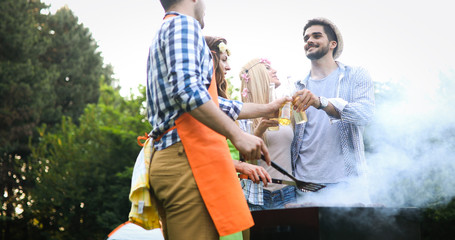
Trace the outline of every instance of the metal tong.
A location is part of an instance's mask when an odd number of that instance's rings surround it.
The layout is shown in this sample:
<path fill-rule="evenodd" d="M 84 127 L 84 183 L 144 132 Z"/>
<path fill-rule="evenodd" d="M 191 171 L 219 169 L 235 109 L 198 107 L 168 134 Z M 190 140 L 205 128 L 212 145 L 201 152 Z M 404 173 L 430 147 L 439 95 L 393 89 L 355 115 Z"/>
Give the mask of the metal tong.
<path fill-rule="evenodd" d="M 301 181 L 297 179 L 280 166 L 272 161 L 271 162 L 271 166 L 283 174 L 287 176 L 293 180 L 296 183 L 296 187 L 300 190 L 304 192 L 309 192 L 307 191 L 315 192 L 327 186 L 324 185 L 315 183 Z M 282 184 L 286 182 L 284 180 L 274 179 L 277 183 L 281 183 L 279 182 L 280 180 Z M 265 157 L 261 154 L 261 159 L 265 161 Z"/>

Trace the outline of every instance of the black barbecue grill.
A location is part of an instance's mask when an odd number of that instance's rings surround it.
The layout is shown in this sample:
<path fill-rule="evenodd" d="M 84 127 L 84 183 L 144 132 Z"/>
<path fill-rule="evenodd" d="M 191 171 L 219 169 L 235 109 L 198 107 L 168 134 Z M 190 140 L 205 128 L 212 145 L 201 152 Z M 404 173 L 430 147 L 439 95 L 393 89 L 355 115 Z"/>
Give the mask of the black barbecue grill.
<path fill-rule="evenodd" d="M 252 213 L 255 222 L 255 226 L 250 229 L 250 240 L 297 240 L 301 239 L 310 240 L 386 240 L 420 240 L 420 229 L 419 220 L 420 212 L 418 208 L 398 208 L 376 207 L 312 207 L 296 205 L 290 208 L 270 210 L 254 211 Z"/>

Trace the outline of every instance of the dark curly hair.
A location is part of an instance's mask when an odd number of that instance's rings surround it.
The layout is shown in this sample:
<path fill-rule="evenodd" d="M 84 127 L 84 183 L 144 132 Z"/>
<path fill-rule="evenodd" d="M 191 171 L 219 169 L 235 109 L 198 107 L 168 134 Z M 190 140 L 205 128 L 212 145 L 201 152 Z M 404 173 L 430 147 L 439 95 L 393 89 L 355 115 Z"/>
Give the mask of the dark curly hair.
<path fill-rule="evenodd" d="M 323 27 L 324 31 L 327 35 L 329 41 L 333 41 L 337 42 L 337 45 L 332 53 L 334 56 L 338 49 L 338 39 L 334 31 L 331 26 L 327 23 L 321 20 L 317 19 L 311 19 L 313 20 L 309 20 L 307 24 L 305 25 L 303 30 L 303 34 L 305 34 L 305 31 L 310 27 L 315 25 L 319 25 Z"/>

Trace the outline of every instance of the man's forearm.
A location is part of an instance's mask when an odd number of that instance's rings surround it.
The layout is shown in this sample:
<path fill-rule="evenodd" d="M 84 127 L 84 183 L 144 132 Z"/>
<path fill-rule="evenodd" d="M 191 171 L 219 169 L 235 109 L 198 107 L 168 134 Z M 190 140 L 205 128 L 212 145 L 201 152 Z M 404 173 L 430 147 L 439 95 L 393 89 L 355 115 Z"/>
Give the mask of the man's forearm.
<path fill-rule="evenodd" d="M 261 158 L 261 154 L 263 154 L 268 164 L 270 164 L 270 159 L 268 151 L 262 139 L 244 132 L 236 125 L 234 121 L 221 111 L 213 101 L 209 101 L 188 113 L 192 114 L 191 115 L 203 124 L 215 131 L 231 140 L 233 144 L 239 151 L 243 155 L 245 160 L 252 160 Z"/>
<path fill-rule="evenodd" d="M 199 121 L 213 130 L 226 137 L 230 139 L 236 134 L 241 131 L 233 121 L 217 107 L 213 101 L 209 101 L 195 109 L 190 112 L 189 113 L 195 118 Z"/>
<path fill-rule="evenodd" d="M 328 115 L 337 119 L 340 119 L 341 118 L 340 114 L 335 108 L 333 104 L 329 102 L 329 103 L 326 108 L 323 109 Z"/>

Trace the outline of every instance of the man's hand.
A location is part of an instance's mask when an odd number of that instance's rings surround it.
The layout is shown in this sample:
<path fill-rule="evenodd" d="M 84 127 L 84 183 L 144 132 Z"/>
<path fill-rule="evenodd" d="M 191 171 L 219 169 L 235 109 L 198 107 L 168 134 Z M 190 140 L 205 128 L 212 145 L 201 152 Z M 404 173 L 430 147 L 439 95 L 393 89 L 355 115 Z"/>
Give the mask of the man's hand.
<path fill-rule="evenodd" d="M 293 97 L 294 110 L 299 111 L 297 112 L 302 112 L 309 108 L 311 106 L 312 106 L 317 109 L 320 105 L 321 104 L 318 96 L 317 96 L 307 89 L 303 89 L 296 92 Z M 342 118 L 341 117 L 340 113 L 336 110 L 333 104 L 329 101 L 328 106 L 323 109 L 328 115 L 338 119 Z"/>
<path fill-rule="evenodd" d="M 262 139 L 258 137 L 242 131 L 240 129 L 239 133 L 234 136 L 230 139 L 233 144 L 239 151 L 245 160 L 256 160 L 261 158 L 261 154 L 263 154 L 268 165 L 270 165 L 270 159 L 268 151 L 266 146 Z"/>
<path fill-rule="evenodd" d="M 303 89 L 298 91 L 294 94 L 293 99 L 294 110 L 301 112 L 306 110 L 311 106 L 318 108 L 320 104 L 318 96 L 317 96 L 307 89 Z"/>

